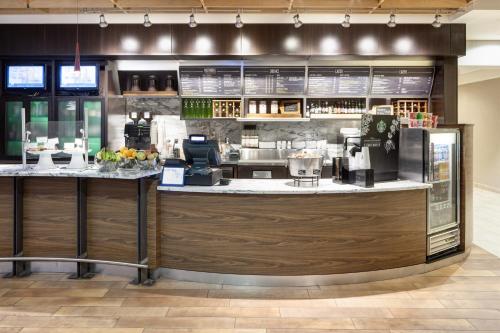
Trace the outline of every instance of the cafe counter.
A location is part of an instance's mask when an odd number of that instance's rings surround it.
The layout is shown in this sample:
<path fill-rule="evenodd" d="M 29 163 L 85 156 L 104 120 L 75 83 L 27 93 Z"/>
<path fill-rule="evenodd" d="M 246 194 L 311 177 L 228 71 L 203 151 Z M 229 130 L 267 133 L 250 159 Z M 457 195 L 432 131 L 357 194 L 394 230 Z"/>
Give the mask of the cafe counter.
<path fill-rule="evenodd" d="M 22 276 L 30 274 L 32 262 L 71 262 L 76 264 L 74 278 L 91 277 L 93 273 L 93 266 L 99 264 L 109 264 L 126 266 L 137 270 L 136 283 L 146 283 L 150 280 L 150 268 L 156 266 L 155 241 L 147 242 L 148 237 L 156 238 L 156 187 L 157 183 L 154 177 L 160 171 L 151 171 L 100 173 L 95 167 L 84 171 L 61 168 L 43 171 L 30 166 L 24 170 L 21 165 L 0 165 L 0 262 L 13 262 L 9 275 Z"/>

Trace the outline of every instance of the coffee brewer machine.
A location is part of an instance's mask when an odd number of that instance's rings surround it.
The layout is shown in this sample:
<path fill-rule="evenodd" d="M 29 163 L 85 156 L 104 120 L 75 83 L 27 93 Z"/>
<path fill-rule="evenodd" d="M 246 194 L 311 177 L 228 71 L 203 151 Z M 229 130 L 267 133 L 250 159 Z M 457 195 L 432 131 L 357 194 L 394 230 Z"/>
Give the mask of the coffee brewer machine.
<path fill-rule="evenodd" d="M 130 112 L 129 117 L 132 122 L 126 123 L 124 132 L 125 140 L 125 145 L 129 148 L 133 148 L 139 150 L 149 150 L 151 147 L 151 122 L 152 118 L 150 112 L 138 113 L 140 112 Z"/>

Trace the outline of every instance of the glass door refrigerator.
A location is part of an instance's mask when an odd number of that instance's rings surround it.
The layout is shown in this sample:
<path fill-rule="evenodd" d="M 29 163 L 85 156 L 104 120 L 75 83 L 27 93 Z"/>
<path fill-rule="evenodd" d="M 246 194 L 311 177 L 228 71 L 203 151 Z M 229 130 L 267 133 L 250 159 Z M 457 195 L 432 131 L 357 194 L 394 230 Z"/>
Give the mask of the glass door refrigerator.
<path fill-rule="evenodd" d="M 458 250 L 460 243 L 460 192 L 459 187 L 460 181 L 459 177 L 460 171 L 460 134 L 458 129 L 426 129 L 406 128 L 401 130 L 399 178 L 406 179 L 427 183 L 433 185 L 428 194 L 427 213 L 427 254 L 429 258 L 444 255 Z"/>
<path fill-rule="evenodd" d="M 57 97 L 56 118 L 66 128 L 60 129 L 59 133 L 66 133 L 67 135 L 61 137 L 60 140 L 64 142 L 72 142 L 75 136 L 76 126 L 76 121 L 85 121 L 85 112 L 88 116 L 88 124 L 89 156 L 93 156 L 100 150 L 105 138 L 104 133 L 104 102 L 102 98 L 96 97 L 81 97 L 76 96 L 72 97 Z M 75 123 L 75 126 L 68 125 L 72 123 Z"/>
<path fill-rule="evenodd" d="M 4 117 L 4 127 L 3 150 L 4 156 L 8 159 L 16 159 L 21 157 L 22 153 L 22 108 L 24 108 L 26 113 L 25 123 L 32 122 L 32 127 L 33 135 L 39 137 L 48 135 L 49 108 L 49 98 L 8 98 L 3 101 Z"/>

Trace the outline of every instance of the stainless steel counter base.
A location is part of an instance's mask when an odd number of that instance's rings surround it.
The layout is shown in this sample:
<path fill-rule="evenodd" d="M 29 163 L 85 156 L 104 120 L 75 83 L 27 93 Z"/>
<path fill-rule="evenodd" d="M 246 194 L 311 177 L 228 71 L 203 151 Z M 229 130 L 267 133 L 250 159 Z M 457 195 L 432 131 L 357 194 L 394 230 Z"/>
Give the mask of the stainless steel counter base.
<path fill-rule="evenodd" d="M 202 283 L 234 285 L 241 286 L 276 287 L 297 287 L 325 285 L 355 284 L 400 278 L 421 274 L 442 268 L 457 263 L 464 261 L 470 254 L 470 249 L 467 251 L 442 260 L 431 263 L 398 268 L 392 269 L 366 272 L 324 275 L 292 276 L 274 276 L 224 274 L 189 271 L 165 268 L 159 269 L 161 276 L 176 280 Z"/>

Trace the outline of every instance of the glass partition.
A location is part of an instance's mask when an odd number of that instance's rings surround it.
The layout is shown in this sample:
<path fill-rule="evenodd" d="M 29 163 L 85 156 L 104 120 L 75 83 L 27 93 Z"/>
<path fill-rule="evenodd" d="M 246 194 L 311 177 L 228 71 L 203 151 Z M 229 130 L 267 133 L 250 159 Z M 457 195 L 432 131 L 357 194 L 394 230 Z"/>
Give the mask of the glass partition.
<path fill-rule="evenodd" d="M 6 133 L 5 138 L 6 142 L 5 147 L 5 151 L 7 156 L 21 156 L 22 152 L 22 108 L 24 107 L 24 103 L 21 101 L 7 101 L 5 105 L 6 115 L 6 119 L 5 126 L 6 124 L 5 133 Z"/>
<path fill-rule="evenodd" d="M 101 130 L 102 116 L 101 112 L 102 108 L 102 101 L 98 100 L 83 100 L 83 108 L 84 114 L 87 113 L 88 117 L 88 139 L 90 152 L 89 153 L 90 156 L 94 156 L 101 148 L 102 143 L 101 140 Z"/>

